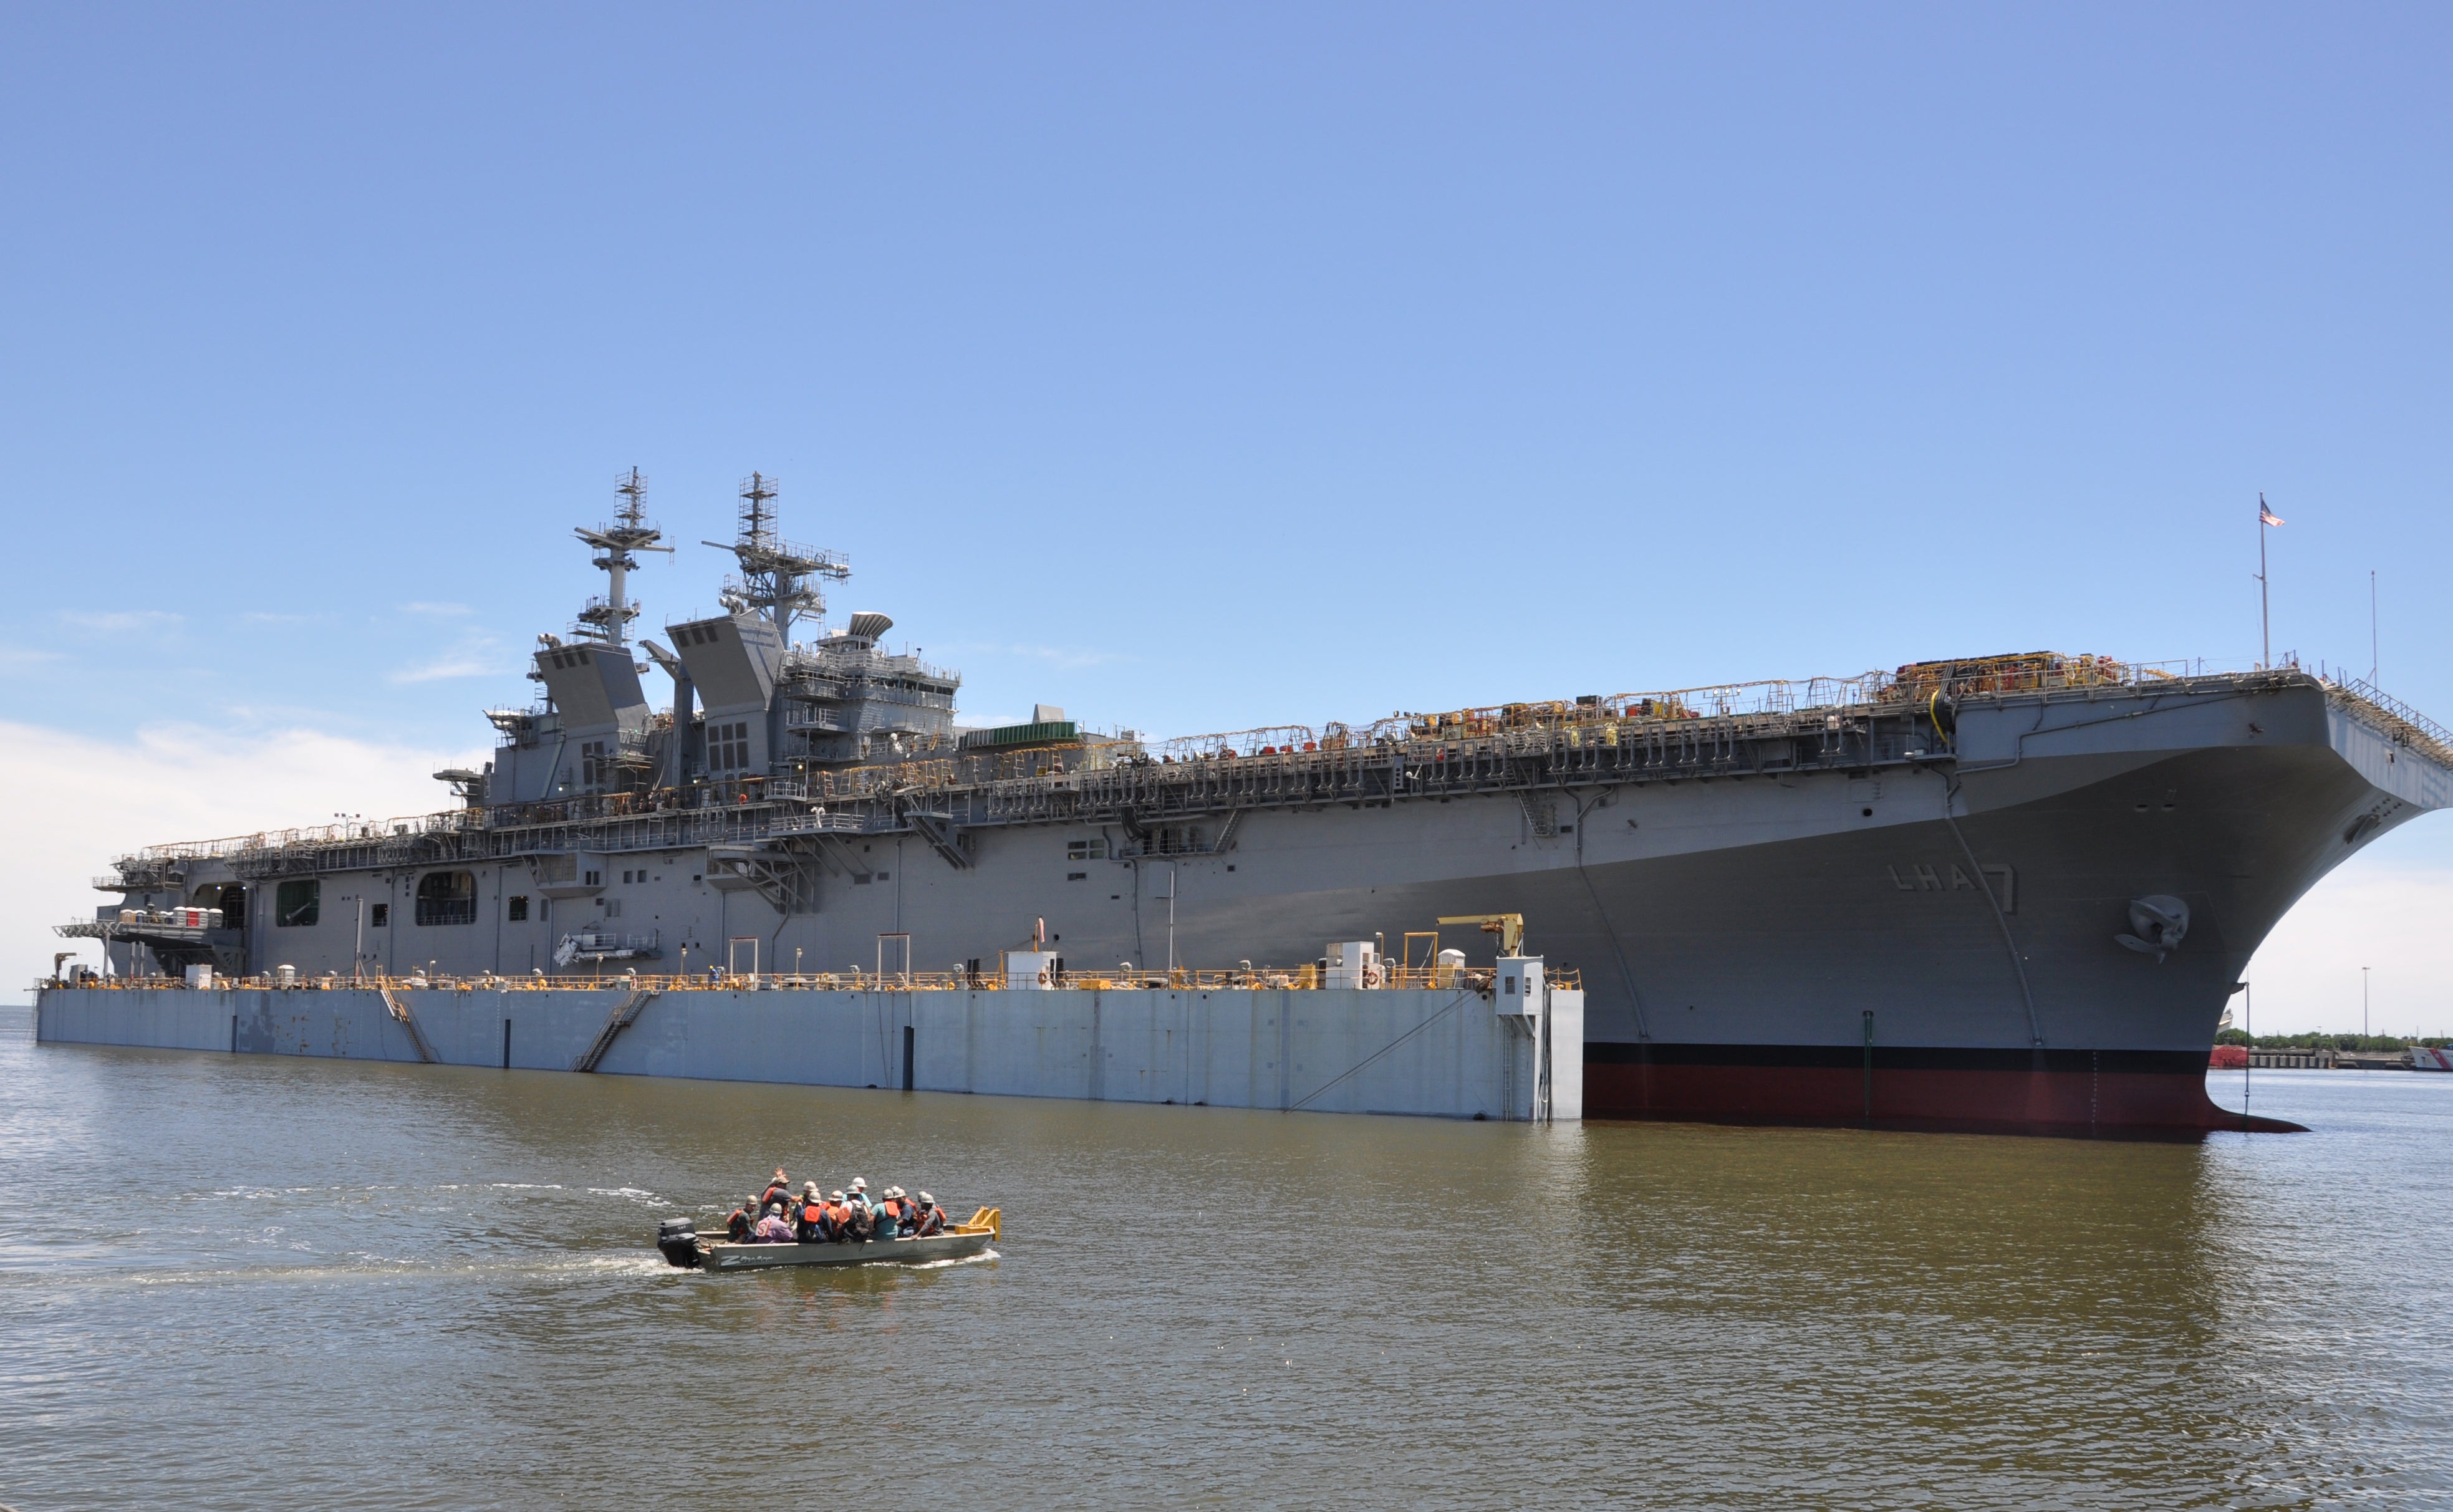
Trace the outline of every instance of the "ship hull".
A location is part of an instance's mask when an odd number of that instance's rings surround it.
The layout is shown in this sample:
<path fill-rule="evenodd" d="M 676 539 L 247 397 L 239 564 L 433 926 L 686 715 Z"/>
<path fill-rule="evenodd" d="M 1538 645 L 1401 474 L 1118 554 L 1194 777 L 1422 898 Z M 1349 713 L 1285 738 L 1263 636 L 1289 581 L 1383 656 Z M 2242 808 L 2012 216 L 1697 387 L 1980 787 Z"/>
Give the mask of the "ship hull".
<path fill-rule="evenodd" d="M 1820 1124 L 2097 1137 L 2183 1137 L 2214 1130 L 2297 1132 L 2303 1125 L 2222 1107 L 2207 1094 L 2205 1054 L 2084 1050 L 2021 1054 L 1925 1047 L 1891 1050 L 1855 1063 L 1844 1046 L 1617 1045 L 1588 1047 L 1586 1077 L 1588 1116 L 1708 1122 Z"/>
<path fill-rule="evenodd" d="M 1557 789 L 1250 809 L 1191 854 L 1118 857 L 1137 840 L 1128 823 L 1010 824 L 972 829 L 959 863 L 916 833 L 860 836 L 810 853 L 808 883 L 788 913 L 755 892 L 715 886 L 703 849 L 606 853 L 600 892 L 539 903 L 538 872 L 517 860 L 478 867 L 473 922 L 419 925 L 410 907 L 417 868 L 325 872 L 326 895 L 391 899 L 383 929 L 331 907 L 314 926 L 269 927 L 267 887 L 250 902 L 250 965 L 520 974 L 552 969 L 555 942 L 578 926 L 656 931 L 663 955 L 646 968 L 838 972 L 911 969 L 987 968 L 1043 928 L 1071 967 L 1302 964 L 1330 941 L 1382 938 L 1391 958 L 1440 917 L 1513 911 L 1526 918 L 1527 948 L 1580 975 L 1586 993 L 1587 1116 L 1841 1123 L 2155 1135 L 2244 1125 L 2205 1094 L 2206 1049 L 2250 955 L 2290 905 L 2331 868 L 2403 822 L 2453 801 L 2453 773 L 2305 685 L 1967 708 L 1948 752 L 1868 769 L 1563 785 Z M 2188 926 L 2167 949 L 2132 948 L 2133 903 L 2180 899 Z M 1487 964 L 1492 941 L 1450 926 L 1438 940 Z"/>

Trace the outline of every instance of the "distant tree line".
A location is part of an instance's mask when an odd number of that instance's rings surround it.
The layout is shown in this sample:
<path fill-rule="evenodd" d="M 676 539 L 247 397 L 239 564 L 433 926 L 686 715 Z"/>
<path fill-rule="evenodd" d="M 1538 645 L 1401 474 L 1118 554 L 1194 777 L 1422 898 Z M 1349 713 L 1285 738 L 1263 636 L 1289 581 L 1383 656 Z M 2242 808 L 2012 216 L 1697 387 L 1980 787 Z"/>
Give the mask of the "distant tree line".
<path fill-rule="evenodd" d="M 2417 1040 L 2375 1035 L 2303 1033 L 2292 1035 L 2260 1035 L 2253 1038 L 2238 1028 L 2220 1031 L 2214 1043 L 2276 1049 L 2308 1049 L 2328 1048 L 2340 1051 L 2386 1052 L 2404 1050 L 2415 1044 L 2443 1048 L 2453 1042 L 2444 1037 L 2430 1037 Z"/>

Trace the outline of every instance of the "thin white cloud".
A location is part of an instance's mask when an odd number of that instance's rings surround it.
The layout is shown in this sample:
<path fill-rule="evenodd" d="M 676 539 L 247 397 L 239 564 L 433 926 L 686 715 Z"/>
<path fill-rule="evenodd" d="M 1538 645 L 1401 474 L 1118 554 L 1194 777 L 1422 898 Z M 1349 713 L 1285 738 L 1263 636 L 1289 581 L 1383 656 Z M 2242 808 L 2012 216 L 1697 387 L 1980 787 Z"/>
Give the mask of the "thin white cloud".
<path fill-rule="evenodd" d="M 65 623 L 83 628 L 114 633 L 168 627 L 182 623 L 183 617 L 175 613 L 158 610 L 110 611 L 98 612 L 62 610 L 59 616 Z"/>
<path fill-rule="evenodd" d="M 10 820 L 11 865 L 0 869 L 0 995 L 23 1003 L 26 985 L 50 971 L 52 951 L 79 945 L 86 965 L 100 965 L 92 942 L 61 940 L 50 925 L 94 915 L 96 907 L 116 899 L 90 885 L 114 857 L 143 846 L 321 823 L 339 810 L 382 817 L 435 811 L 451 806 L 448 790 L 430 775 L 445 766 L 472 765 L 467 754 L 387 746 L 335 737 L 309 726 L 241 736 L 204 726 L 162 726 L 124 739 L 95 739 L 45 726 L 0 722 L 0 781 L 18 792 L 43 791 L 47 802 L 21 806 Z"/>
<path fill-rule="evenodd" d="M 449 602 L 429 602 L 421 601 L 402 604 L 398 607 L 404 612 L 440 618 L 459 618 L 472 615 L 475 611 L 468 606 Z"/>
<path fill-rule="evenodd" d="M 283 625 L 310 623 L 322 620 L 326 616 L 259 611 L 246 611 L 239 616 L 244 623 L 270 625 Z"/>
<path fill-rule="evenodd" d="M 1038 661 L 1064 667 L 1083 667 L 1128 662 L 1138 659 L 1112 652 L 1028 644 L 993 643 L 964 643 L 948 647 L 940 647 L 940 650 L 950 656 L 1021 659 Z"/>
<path fill-rule="evenodd" d="M 2243 976 L 2253 984 L 2257 1033 L 2357 1032 L 2361 1029 L 2363 966 L 2368 966 L 2369 1024 L 2378 1034 L 2452 1034 L 2453 937 L 2441 925 L 2453 911 L 2453 872 L 2433 865 L 2397 865 L 2382 857 L 2363 854 L 2322 882 L 2284 917 L 2258 950 Z M 2235 1013 L 2247 1005 L 2235 999 Z"/>
<path fill-rule="evenodd" d="M 508 671 L 494 641 L 479 641 L 455 647 L 426 664 L 395 670 L 389 675 L 389 681 L 399 686 L 466 677 L 504 675 Z"/>
<path fill-rule="evenodd" d="M 31 666 L 60 662 L 66 659 L 63 653 L 39 648 L 0 645 L 0 666 Z"/>

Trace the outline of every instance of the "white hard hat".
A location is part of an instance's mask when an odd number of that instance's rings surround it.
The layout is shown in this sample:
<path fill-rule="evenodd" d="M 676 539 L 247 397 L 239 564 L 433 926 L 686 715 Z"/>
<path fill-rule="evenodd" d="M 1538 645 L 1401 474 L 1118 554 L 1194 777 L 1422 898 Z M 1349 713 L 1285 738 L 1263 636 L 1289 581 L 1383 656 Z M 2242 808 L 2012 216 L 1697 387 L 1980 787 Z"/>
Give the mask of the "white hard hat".
<path fill-rule="evenodd" d="M 855 1189 L 865 1189 L 867 1184 L 863 1178 L 856 1177 L 852 1180 L 851 1186 Z"/>

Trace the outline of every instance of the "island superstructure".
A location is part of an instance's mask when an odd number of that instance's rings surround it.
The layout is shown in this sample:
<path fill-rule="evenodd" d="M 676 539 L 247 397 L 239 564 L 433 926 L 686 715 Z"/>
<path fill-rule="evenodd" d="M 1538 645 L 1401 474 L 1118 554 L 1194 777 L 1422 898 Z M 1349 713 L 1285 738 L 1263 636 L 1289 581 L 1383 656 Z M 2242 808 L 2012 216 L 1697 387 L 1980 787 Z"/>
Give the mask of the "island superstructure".
<path fill-rule="evenodd" d="M 431 815 L 147 847 L 97 882 L 120 900 L 63 932 L 108 937 L 114 969 L 477 974 L 868 969 L 888 945 L 921 967 L 987 975 L 1033 926 L 1076 965 L 1310 962 L 1327 940 L 1397 940 L 1443 916 L 1522 914 L 1548 960 L 1583 977 L 1588 1115 L 1919 1123 L 2037 1128 L 2203 1128 L 2229 1120 L 2204 1095 L 2206 1048 L 2252 951 L 2297 899 L 2348 855 L 2453 797 L 2453 736 L 2371 687 L 2285 666 L 2215 674 L 2044 652 L 1922 662 L 1858 678 L 1545 700 L 1160 741 L 1094 732 L 1044 705 L 1028 722 L 984 729 L 957 724 L 958 674 L 887 647 L 889 617 L 863 611 L 828 629 L 823 586 L 849 575 L 842 555 L 781 538 L 771 477 L 743 485 L 720 612 L 675 620 L 633 647 L 628 576 L 661 543 L 632 472 L 614 523 L 579 532 L 608 587 L 532 654 L 537 703 L 489 711 L 502 741 L 484 767 L 442 772 L 460 803 Z M 1486 937 L 1450 940 L 1489 961 Z"/>

